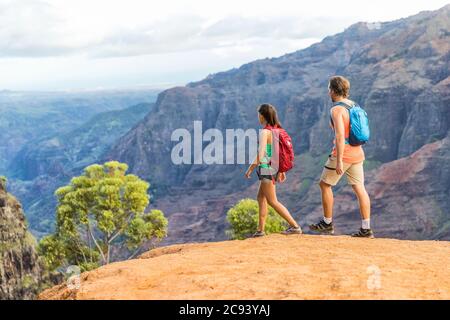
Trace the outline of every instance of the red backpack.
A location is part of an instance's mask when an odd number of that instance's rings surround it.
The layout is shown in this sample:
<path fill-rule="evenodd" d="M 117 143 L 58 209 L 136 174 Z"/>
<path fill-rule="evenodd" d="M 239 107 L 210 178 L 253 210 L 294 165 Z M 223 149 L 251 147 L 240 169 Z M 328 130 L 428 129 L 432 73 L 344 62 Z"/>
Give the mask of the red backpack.
<path fill-rule="evenodd" d="M 270 126 L 266 126 L 265 129 L 272 131 L 272 135 L 274 150 L 271 161 L 271 166 L 278 168 L 278 172 L 283 173 L 287 172 L 294 167 L 294 151 L 291 137 L 289 135 L 283 128 L 275 128 Z M 273 156 L 273 155 L 279 154 L 278 158 Z M 275 141 L 278 140 L 278 143 Z"/>

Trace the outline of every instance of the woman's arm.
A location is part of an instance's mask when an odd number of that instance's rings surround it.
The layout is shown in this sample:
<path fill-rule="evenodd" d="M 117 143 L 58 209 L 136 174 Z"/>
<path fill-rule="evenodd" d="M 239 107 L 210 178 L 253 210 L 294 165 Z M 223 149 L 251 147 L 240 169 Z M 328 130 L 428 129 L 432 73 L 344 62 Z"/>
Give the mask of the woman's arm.
<path fill-rule="evenodd" d="M 287 178 L 286 173 L 282 172 L 284 173 L 279 173 L 278 178 L 278 182 L 283 183 L 285 182 Z"/>
<path fill-rule="evenodd" d="M 256 167 L 260 164 L 260 160 L 265 156 L 266 145 L 268 140 L 268 135 L 270 132 L 270 130 L 265 129 L 261 132 L 260 136 L 260 140 L 258 152 L 254 160 L 250 166 L 249 167 L 245 175 L 249 179 L 252 172 L 253 172 Z"/>

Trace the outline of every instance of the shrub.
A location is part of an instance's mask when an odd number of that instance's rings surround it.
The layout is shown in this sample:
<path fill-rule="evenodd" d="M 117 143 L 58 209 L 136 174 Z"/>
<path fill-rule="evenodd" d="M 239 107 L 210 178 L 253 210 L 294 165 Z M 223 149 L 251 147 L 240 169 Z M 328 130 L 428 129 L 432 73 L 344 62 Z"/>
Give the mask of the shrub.
<path fill-rule="evenodd" d="M 226 234 L 232 239 L 244 239 L 256 231 L 258 226 L 259 218 L 259 209 L 257 201 L 250 199 L 244 199 L 239 202 L 227 212 L 227 220 L 231 228 L 226 231 Z M 286 228 L 287 224 L 284 219 L 277 214 L 274 209 L 269 206 L 268 214 L 266 222 L 265 230 L 267 234 L 281 232 Z"/>

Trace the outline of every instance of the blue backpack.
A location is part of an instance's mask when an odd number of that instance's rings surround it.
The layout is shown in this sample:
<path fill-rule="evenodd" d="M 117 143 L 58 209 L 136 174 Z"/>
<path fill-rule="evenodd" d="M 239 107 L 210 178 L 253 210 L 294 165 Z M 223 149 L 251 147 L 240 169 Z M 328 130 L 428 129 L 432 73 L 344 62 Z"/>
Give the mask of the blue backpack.
<path fill-rule="evenodd" d="M 335 106 L 343 106 L 349 111 L 350 127 L 350 132 L 349 137 L 346 141 L 346 144 L 349 144 L 353 146 L 357 146 L 362 145 L 369 141 L 370 135 L 369 120 L 366 111 L 357 104 L 350 106 L 343 102 L 337 102 L 332 105 Z"/>

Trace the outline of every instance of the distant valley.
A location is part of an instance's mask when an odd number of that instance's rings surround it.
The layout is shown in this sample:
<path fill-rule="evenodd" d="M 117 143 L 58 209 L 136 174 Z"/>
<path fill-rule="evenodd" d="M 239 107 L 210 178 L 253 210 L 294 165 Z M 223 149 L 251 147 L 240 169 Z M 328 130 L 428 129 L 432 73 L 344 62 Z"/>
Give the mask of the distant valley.
<path fill-rule="evenodd" d="M 55 201 L 53 193 L 56 188 L 69 181 L 73 175 L 84 167 L 97 161 L 114 141 L 147 115 L 156 100 L 158 90 L 135 90 L 133 91 L 98 91 L 73 93 L 61 92 L 18 92 L 4 91 L 0 92 L 0 151 L 0 175 L 8 176 L 9 190 L 19 198 L 23 205 L 32 230 L 38 236 L 50 231 L 54 218 L 54 209 Z"/>

